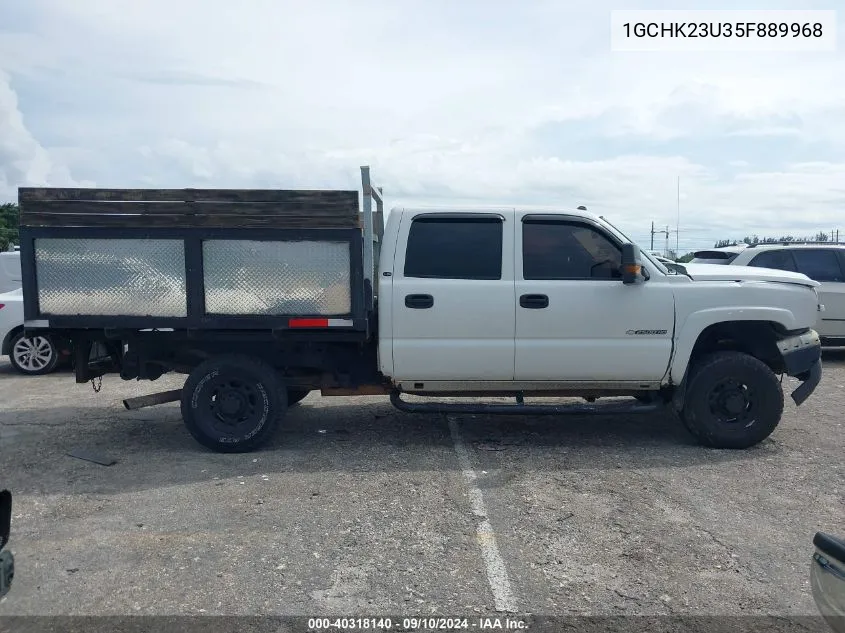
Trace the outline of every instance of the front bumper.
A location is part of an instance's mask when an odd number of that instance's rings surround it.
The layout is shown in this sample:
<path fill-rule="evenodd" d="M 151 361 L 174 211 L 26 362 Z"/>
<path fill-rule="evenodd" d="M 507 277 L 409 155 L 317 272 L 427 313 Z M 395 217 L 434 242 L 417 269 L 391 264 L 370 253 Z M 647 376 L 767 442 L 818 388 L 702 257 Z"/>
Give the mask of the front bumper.
<path fill-rule="evenodd" d="M 796 405 L 802 404 L 814 391 L 820 382 L 822 374 L 821 355 L 821 345 L 818 333 L 811 329 L 803 333 L 782 339 L 777 344 L 783 360 L 786 374 L 799 379 L 803 382 L 792 392 L 791 396 Z"/>

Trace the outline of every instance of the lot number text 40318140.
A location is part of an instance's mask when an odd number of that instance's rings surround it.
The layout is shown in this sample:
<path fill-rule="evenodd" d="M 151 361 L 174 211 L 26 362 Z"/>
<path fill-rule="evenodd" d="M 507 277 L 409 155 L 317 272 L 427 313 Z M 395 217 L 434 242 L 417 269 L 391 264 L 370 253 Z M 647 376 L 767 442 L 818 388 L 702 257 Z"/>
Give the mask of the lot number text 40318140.
<path fill-rule="evenodd" d="M 481 631 L 490 630 L 507 630 L 514 631 L 527 630 L 528 625 L 524 620 L 508 617 L 405 617 L 401 618 L 379 617 L 339 617 L 329 618 L 309 618 L 307 624 L 309 631 L 335 630 L 340 631 L 365 631 L 416 630 L 460 631 L 475 630 Z"/>

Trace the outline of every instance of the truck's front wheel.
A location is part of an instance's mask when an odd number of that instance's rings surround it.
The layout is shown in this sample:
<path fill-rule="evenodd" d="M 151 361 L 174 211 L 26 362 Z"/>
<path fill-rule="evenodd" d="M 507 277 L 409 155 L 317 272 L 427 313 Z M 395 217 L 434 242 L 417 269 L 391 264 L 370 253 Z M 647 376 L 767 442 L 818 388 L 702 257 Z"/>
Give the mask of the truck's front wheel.
<path fill-rule="evenodd" d="M 688 430 L 703 444 L 717 448 L 744 449 L 757 444 L 769 436 L 779 424 L 784 406 L 783 393 L 777 377 L 765 363 L 747 354 L 730 351 L 713 353 L 702 358 L 692 367 L 684 399 L 684 404 L 681 416 Z"/>
<path fill-rule="evenodd" d="M 246 452 L 256 449 L 272 437 L 279 418 L 287 406 L 286 391 L 280 387 L 276 372 L 264 362 L 249 357 L 232 355 L 209 359 L 197 367 L 189 376 L 182 390 L 181 409 L 185 425 L 193 437 L 201 444 L 215 451 L 226 453 Z"/>

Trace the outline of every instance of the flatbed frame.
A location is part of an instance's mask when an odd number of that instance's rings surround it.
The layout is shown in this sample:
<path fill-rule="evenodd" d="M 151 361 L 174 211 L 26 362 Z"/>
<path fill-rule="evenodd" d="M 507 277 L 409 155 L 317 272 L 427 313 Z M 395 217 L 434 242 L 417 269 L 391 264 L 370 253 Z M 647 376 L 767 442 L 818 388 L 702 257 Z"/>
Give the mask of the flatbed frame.
<path fill-rule="evenodd" d="M 313 240 L 349 243 L 351 308 L 347 314 L 332 315 L 331 320 L 342 323 L 341 329 L 370 336 L 375 307 L 374 282 L 376 246 L 383 232 L 383 204 L 380 190 L 371 186 L 368 167 L 361 168 L 364 213 L 359 212 L 359 191 L 333 190 L 150 189 L 38 188 L 19 188 L 21 265 L 23 281 L 25 325 L 27 329 L 96 330 L 116 331 L 161 329 L 185 331 L 186 335 L 200 331 L 243 331 L 277 336 L 280 332 L 326 321 L 326 315 L 215 315 L 206 313 L 202 245 L 208 239 L 275 241 Z M 40 308 L 34 243 L 39 238 L 169 239 L 182 240 L 185 260 L 186 317 L 81 314 L 63 315 L 44 313 Z M 372 199 L 378 204 L 374 219 Z"/>

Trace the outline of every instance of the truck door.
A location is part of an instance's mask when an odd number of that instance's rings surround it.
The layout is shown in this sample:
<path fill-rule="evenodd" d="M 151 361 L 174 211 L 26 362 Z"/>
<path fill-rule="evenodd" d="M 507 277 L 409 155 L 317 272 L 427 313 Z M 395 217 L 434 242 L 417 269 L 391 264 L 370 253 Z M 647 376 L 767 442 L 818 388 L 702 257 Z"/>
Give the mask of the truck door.
<path fill-rule="evenodd" d="M 519 381 L 579 381 L 596 382 L 659 381 L 667 370 L 671 356 L 674 318 L 674 296 L 671 285 L 661 275 L 638 285 L 623 285 L 620 273 L 621 247 L 616 238 L 597 223 L 568 216 L 518 214 L 516 220 L 516 320 L 515 379 Z"/>
<path fill-rule="evenodd" d="M 513 214 L 480 213 L 414 212 L 406 210 L 402 215 L 393 268 L 392 299 L 393 379 L 409 381 L 442 380 L 451 381 L 512 380 L 514 373 L 514 302 Z"/>

